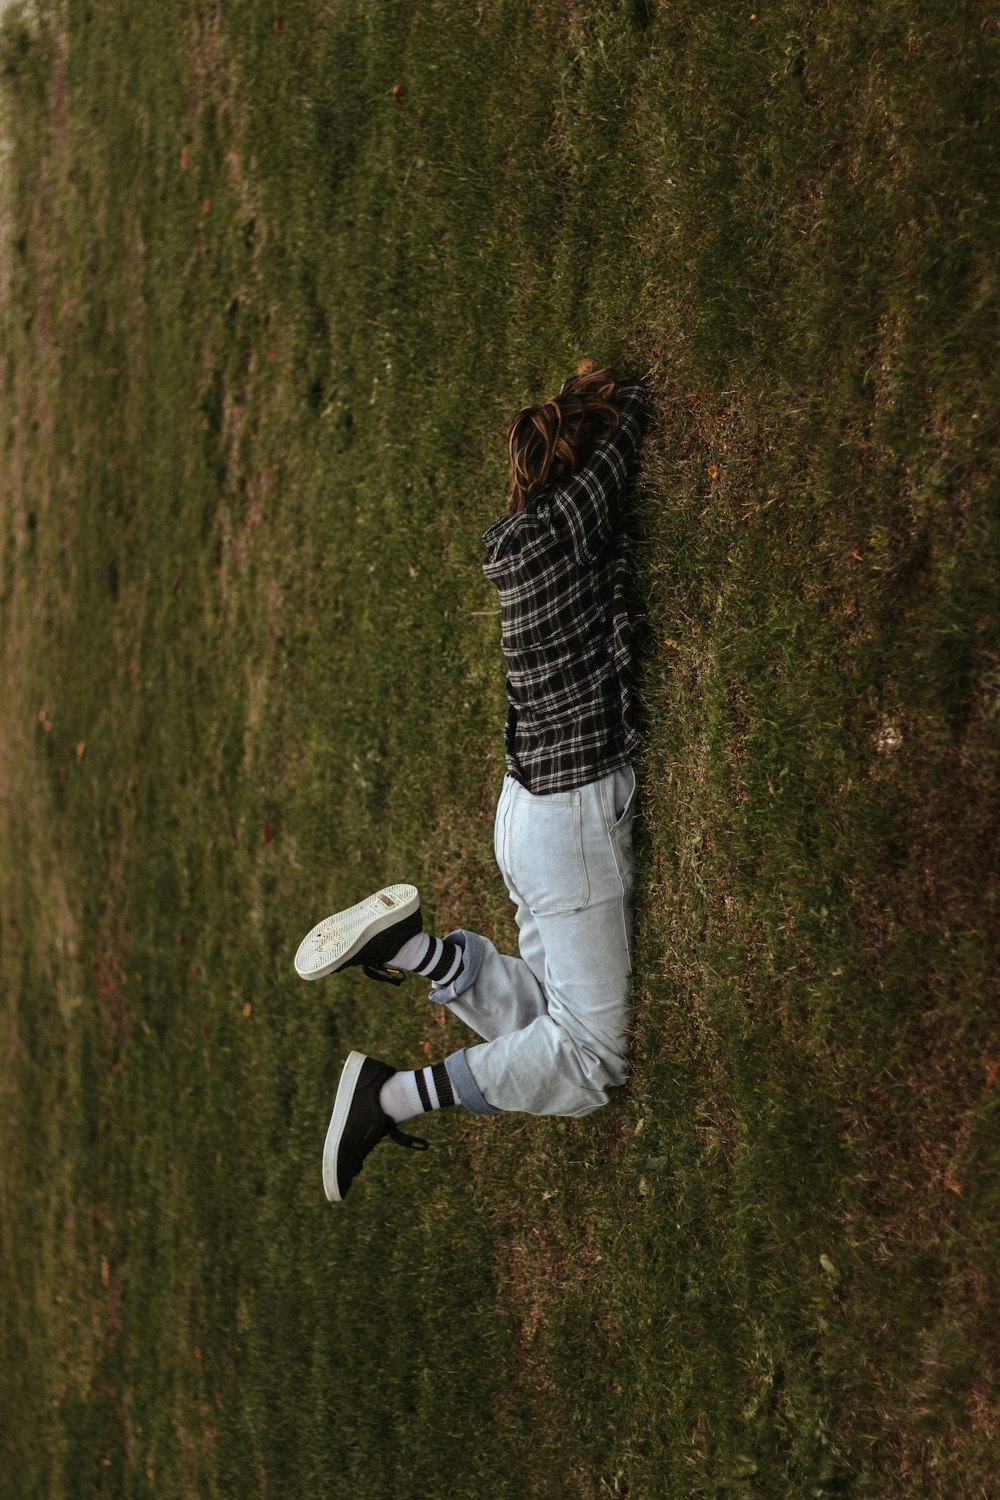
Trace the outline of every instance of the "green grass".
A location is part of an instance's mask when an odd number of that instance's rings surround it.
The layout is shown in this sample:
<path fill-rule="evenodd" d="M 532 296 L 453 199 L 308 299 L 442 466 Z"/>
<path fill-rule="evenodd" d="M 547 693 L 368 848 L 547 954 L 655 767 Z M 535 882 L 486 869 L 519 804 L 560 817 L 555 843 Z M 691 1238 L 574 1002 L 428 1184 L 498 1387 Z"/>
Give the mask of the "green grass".
<path fill-rule="evenodd" d="M 136 7 L 41 1 L 4 17 L 0 53 L 7 121 L 0 315 L 0 682 L 0 1255 L 0 1491 L 13 1497 L 178 1496 L 776 1497 L 806 1495 L 987 1497 L 994 1493 L 997 1424 L 997 910 L 1000 519 L 997 510 L 998 28 L 987 7 L 935 0 L 864 7 L 553 4 Z M 504 418 L 558 385 L 583 356 L 649 375 L 656 406 L 632 511 L 644 729 L 633 1082 L 605 1111 L 583 1122 L 440 1116 L 426 1158 L 377 1153 L 342 1211 L 323 1199 L 318 1157 L 336 1073 L 351 1046 L 409 1065 L 463 1045 L 468 1034 L 424 1005 L 419 985 L 376 996 L 362 979 L 306 988 L 290 967 L 297 940 L 318 916 L 388 878 L 418 881 L 430 920 L 514 940 L 489 840 L 502 758 L 503 685 L 494 599 L 480 572 L 480 534 L 502 506 Z"/>

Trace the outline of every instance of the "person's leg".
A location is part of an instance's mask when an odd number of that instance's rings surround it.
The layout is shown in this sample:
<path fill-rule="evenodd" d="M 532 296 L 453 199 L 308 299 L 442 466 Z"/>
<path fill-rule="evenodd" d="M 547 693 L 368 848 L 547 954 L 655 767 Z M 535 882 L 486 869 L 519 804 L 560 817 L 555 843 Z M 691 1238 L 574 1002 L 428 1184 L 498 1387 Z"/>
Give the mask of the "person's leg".
<path fill-rule="evenodd" d="M 355 1052 L 344 1066 L 324 1150 L 324 1184 L 329 1198 L 341 1202 L 371 1149 L 388 1135 L 402 1145 L 426 1147 L 426 1143 L 400 1133 L 398 1125 L 413 1115 L 459 1103 L 476 1114 L 516 1111 L 545 1115 L 584 1115 L 598 1108 L 625 1078 L 631 938 L 631 830 L 635 777 L 628 767 L 576 792 L 539 799 L 515 783 L 506 784 L 497 812 L 497 857 L 517 909 L 521 958 L 501 954 L 481 935 L 463 931 L 424 943 L 415 888 L 391 887 L 316 927 L 300 947 L 295 966 L 304 978 L 361 963 L 372 977 L 387 977 L 386 965 L 415 954 L 417 945 L 432 977 L 441 982 L 430 998 L 446 1004 L 487 1041 L 409 1074 Z"/>
<path fill-rule="evenodd" d="M 303 979 L 314 980 L 358 966 L 369 977 L 401 983 L 404 969 L 432 979 L 431 1000 L 447 1003 L 473 1029 L 487 1040 L 526 1025 L 547 1010 L 544 989 L 544 950 L 529 904 L 517 889 L 505 859 L 511 819 L 510 803 L 519 785 L 507 776 L 498 801 L 494 832 L 495 853 L 516 910 L 521 958 L 500 954 L 484 937 L 460 930 L 440 939 L 424 933 L 418 890 L 404 883 L 386 887 L 353 906 L 319 922 L 302 941 L 295 956 L 295 969 Z M 485 963 L 485 974 L 472 1004 L 467 1006 L 459 999 L 471 986 Z"/>
<path fill-rule="evenodd" d="M 525 1027 L 548 1010 L 544 989 L 544 955 L 536 923 L 529 906 L 515 885 L 505 857 L 513 802 L 519 790 L 518 783 L 506 775 L 498 800 L 494 825 L 494 852 L 514 907 L 518 929 L 520 957 L 499 952 L 490 940 L 477 933 L 460 929 L 447 935 L 463 949 L 462 967 L 446 983 L 434 982 L 429 996 L 430 1002 L 444 1004 L 460 1019 L 486 1041 Z"/>
<path fill-rule="evenodd" d="M 445 1060 L 457 1100 L 473 1112 L 520 1111 L 536 1114 L 583 1115 L 606 1103 L 609 1089 L 624 1082 L 630 1013 L 629 996 L 632 868 L 631 839 L 635 777 L 629 767 L 573 792 L 536 798 L 515 782 L 506 783 L 497 821 L 497 858 L 519 912 L 521 959 L 502 955 L 479 934 L 452 934 L 464 946 L 465 960 L 454 983 L 432 991 L 430 999 L 444 1004 L 486 1040 Z"/>
<path fill-rule="evenodd" d="M 406 970 L 430 978 L 434 984 L 446 984 L 456 977 L 462 962 L 462 952 L 456 943 L 424 933 L 418 890 L 412 885 L 400 884 L 385 887 L 348 909 L 336 913 L 316 925 L 301 942 L 295 956 L 295 971 L 304 979 L 313 980 L 357 966 L 370 978 L 400 984 Z"/>

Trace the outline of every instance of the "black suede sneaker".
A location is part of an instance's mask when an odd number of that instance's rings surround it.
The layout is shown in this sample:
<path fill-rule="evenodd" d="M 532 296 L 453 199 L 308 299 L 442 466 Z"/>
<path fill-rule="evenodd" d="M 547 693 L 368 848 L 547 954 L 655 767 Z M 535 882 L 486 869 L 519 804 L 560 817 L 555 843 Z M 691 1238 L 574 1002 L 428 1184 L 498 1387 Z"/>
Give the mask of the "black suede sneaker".
<path fill-rule="evenodd" d="M 407 940 L 422 932 L 422 922 L 418 890 L 410 884 L 398 884 L 384 888 L 352 907 L 327 918 L 315 926 L 299 945 L 294 962 L 296 971 L 303 979 L 314 980 L 351 966 L 361 966 L 368 977 L 401 984 L 405 973 L 391 967 L 391 960 Z"/>
<path fill-rule="evenodd" d="M 403 1134 L 381 1108 L 379 1098 L 382 1086 L 396 1073 L 396 1069 L 358 1052 L 351 1052 L 343 1069 L 325 1142 L 323 1160 L 323 1183 L 327 1198 L 332 1202 L 342 1202 L 354 1179 L 361 1170 L 366 1157 L 387 1135 L 397 1143 L 411 1149 L 428 1150 L 428 1143 L 421 1139 Z"/>

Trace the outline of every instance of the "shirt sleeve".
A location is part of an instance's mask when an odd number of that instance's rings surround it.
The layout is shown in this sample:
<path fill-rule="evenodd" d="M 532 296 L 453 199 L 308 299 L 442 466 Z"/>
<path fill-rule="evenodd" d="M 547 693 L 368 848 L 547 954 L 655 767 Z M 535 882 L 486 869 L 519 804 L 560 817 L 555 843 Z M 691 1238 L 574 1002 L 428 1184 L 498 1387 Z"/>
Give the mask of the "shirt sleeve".
<path fill-rule="evenodd" d="M 615 400 L 621 411 L 621 422 L 613 435 L 595 448 L 582 468 L 554 490 L 550 503 L 550 519 L 553 529 L 566 534 L 575 557 L 583 565 L 597 560 L 615 529 L 617 504 L 633 472 L 647 415 L 647 391 L 641 383 L 626 380 L 617 386 Z"/>

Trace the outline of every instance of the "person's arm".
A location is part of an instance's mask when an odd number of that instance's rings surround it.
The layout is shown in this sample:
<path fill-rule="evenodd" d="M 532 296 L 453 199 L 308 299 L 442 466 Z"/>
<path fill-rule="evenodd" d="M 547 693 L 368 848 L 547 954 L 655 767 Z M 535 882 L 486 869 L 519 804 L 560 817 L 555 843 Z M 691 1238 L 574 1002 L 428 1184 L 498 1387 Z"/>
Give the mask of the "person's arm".
<path fill-rule="evenodd" d="M 618 502 L 633 472 L 647 414 L 647 393 L 645 385 L 628 379 L 617 386 L 614 399 L 621 412 L 621 420 L 614 434 L 595 448 L 582 467 L 566 481 L 555 488 L 550 503 L 550 516 L 553 527 L 566 531 L 574 554 L 581 563 L 590 563 L 596 560 L 615 528 Z"/>

